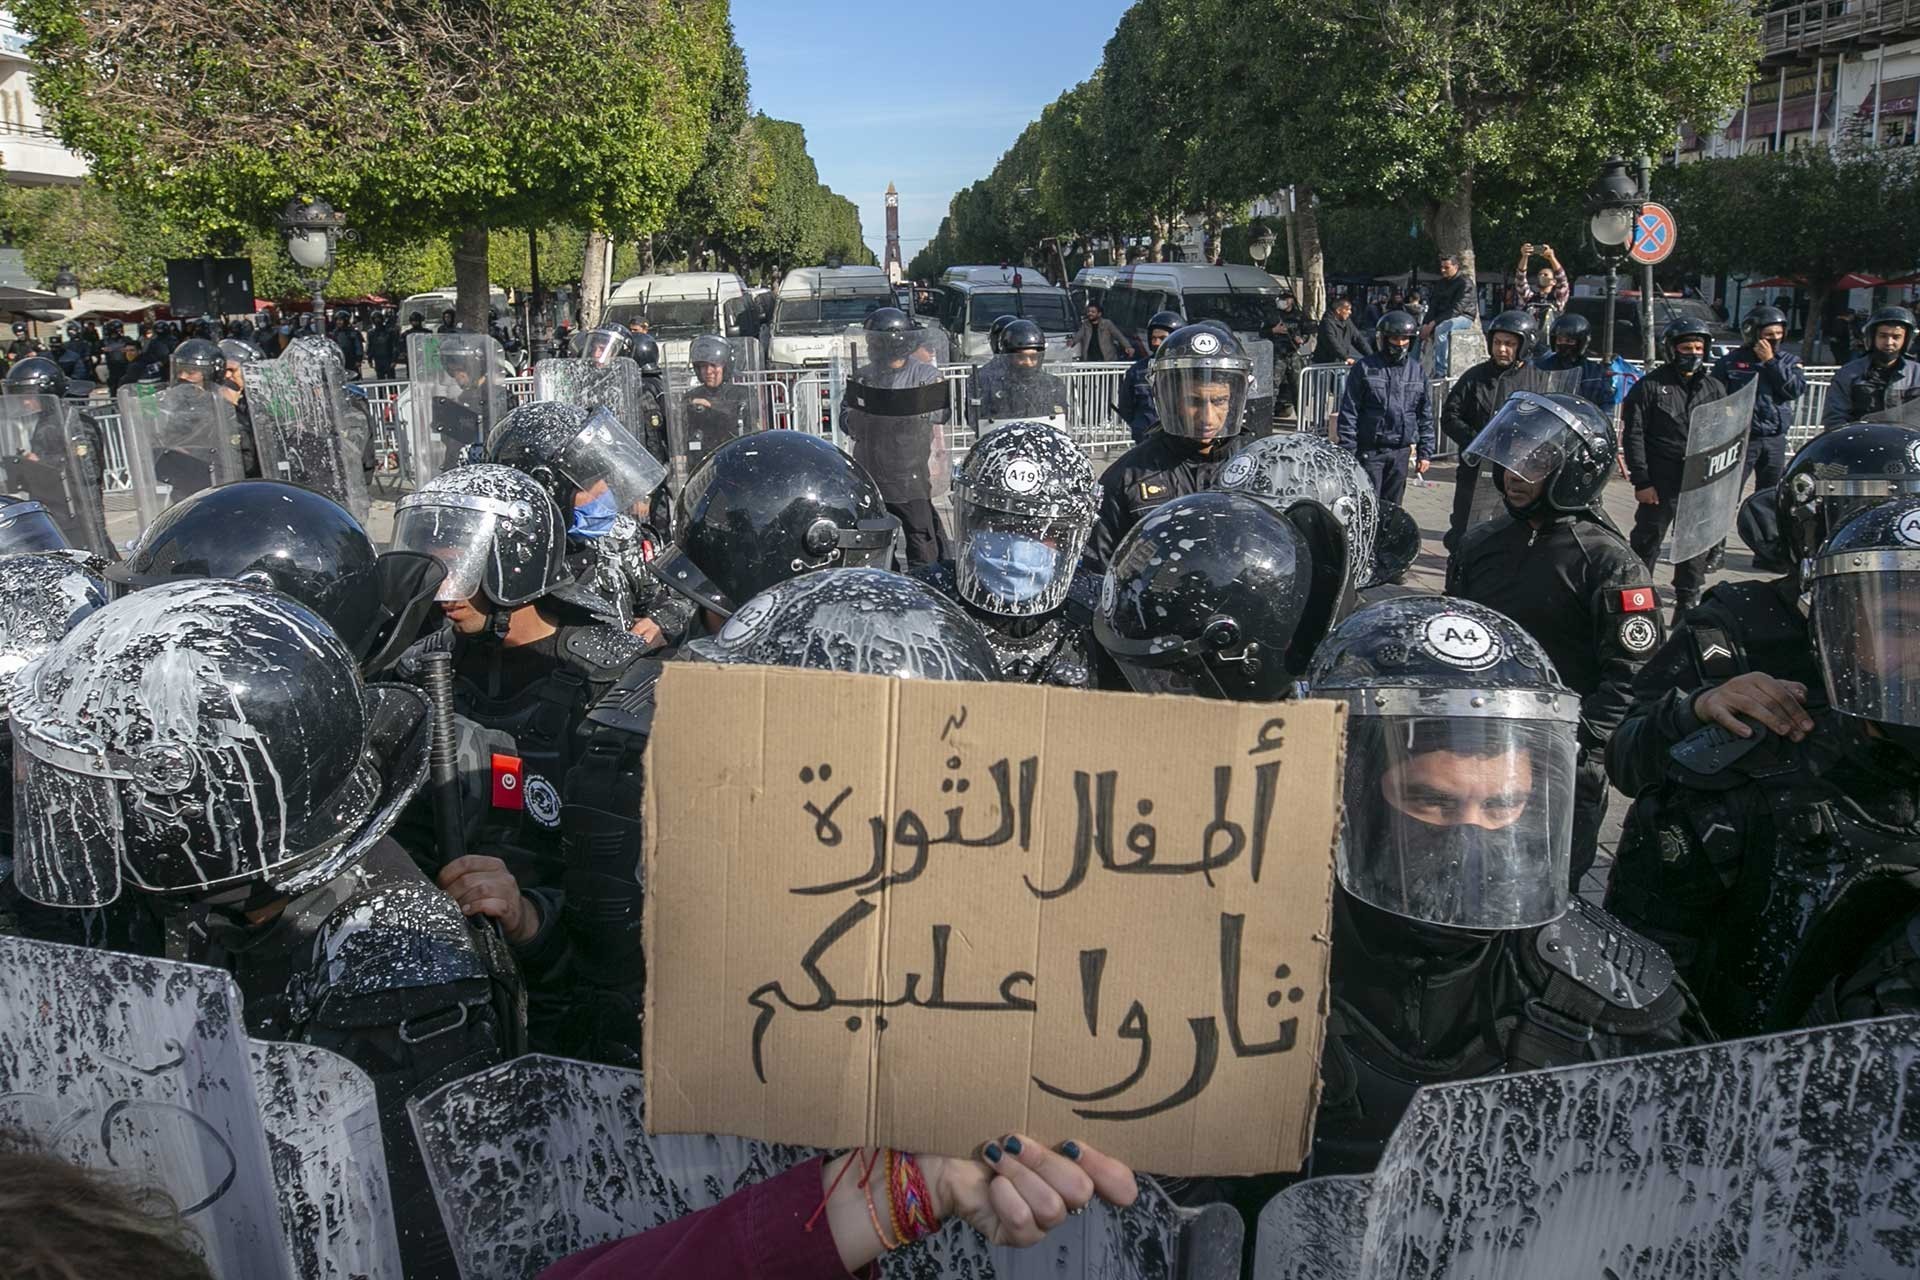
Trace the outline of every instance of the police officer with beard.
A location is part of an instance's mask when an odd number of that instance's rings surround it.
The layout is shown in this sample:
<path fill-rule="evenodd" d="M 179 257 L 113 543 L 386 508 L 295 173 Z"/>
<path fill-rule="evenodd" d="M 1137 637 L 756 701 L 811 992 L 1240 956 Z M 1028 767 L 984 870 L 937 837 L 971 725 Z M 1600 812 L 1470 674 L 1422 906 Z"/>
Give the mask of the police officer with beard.
<path fill-rule="evenodd" d="M 1079 569 L 1082 550 L 1092 527 L 1096 490 L 1089 458 L 1063 430 L 1043 422 L 1007 422 L 980 439 L 964 458 L 953 481 L 958 536 L 955 558 L 919 570 L 913 575 L 955 601 L 981 626 L 1007 681 L 1085 688 L 1095 685 L 1094 653 L 1089 626 L 1097 583 Z M 1076 576 L 1084 580 L 1075 600 Z"/>
<path fill-rule="evenodd" d="M 1727 385 L 1707 370 L 1706 359 L 1712 332 L 1699 320 L 1683 318 L 1669 322 L 1661 338 L 1667 361 L 1643 378 L 1628 395 L 1622 412 L 1624 449 L 1638 507 L 1629 541 L 1651 573 L 1661 544 L 1675 518 L 1689 442 L 1691 415 L 1697 408 L 1728 395 Z M 1700 600 L 1709 552 L 1674 565 L 1674 597 L 1676 625 Z"/>
<path fill-rule="evenodd" d="M 1833 377 L 1822 413 L 1822 430 L 1866 420 L 1899 408 L 1920 395 L 1920 362 L 1909 351 L 1917 323 L 1913 312 L 1904 306 L 1887 306 L 1873 313 L 1865 329 L 1867 353 L 1844 365 Z"/>
<path fill-rule="evenodd" d="M 128 888 L 135 897 L 130 950 L 228 969 L 238 981 L 249 1035 L 328 1048 L 368 1072 L 376 1091 L 406 1275 L 437 1280 L 458 1275 L 406 1113 L 407 1101 L 521 1051 L 520 996 L 510 959 L 416 868 L 388 834 L 427 773 L 426 700 L 409 688 L 363 684 L 346 649 L 324 621 L 297 603 L 261 587 L 209 579 L 155 585 L 96 611 L 24 672 L 12 689 L 17 879 L 25 895 L 50 907 L 77 908 L 112 903 Z M 155 669 L 174 673 L 163 690 L 151 678 Z M 96 820 L 76 825 L 71 815 L 81 807 Z"/>
<path fill-rule="evenodd" d="M 1337 443 L 1356 455 L 1370 476 L 1382 505 L 1398 505 L 1404 493 L 1410 449 L 1417 451 L 1416 473 L 1425 475 L 1436 448 L 1430 390 L 1426 375 L 1409 353 L 1419 326 L 1405 311 L 1391 311 L 1377 321 L 1375 352 L 1349 367 L 1337 413 Z"/>
<path fill-rule="evenodd" d="M 1570 881 L 1576 887 L 1594 862 L 1609 795 L 1604 756 L 1607 742 L 1632 704 L 1634 677 L 1664 638 L 1653 578 L 1598 503 L 1617 458 L 1611 418 L 1591 403 L 1575 396 L 1517 392 L 1461 454 L 1485 469 L 1479 481 L 1499 488 L 1507 515 L 1469 529 L 1449 564 L 1447 594 L 1492 608 L 1519 624 L 1538 642 L 1579 702 L 1577 767 Z"/>
<path fill-rule="evenodd" d="M 1539 337 L 1537 322 L 1527 310 L 1509 310 L 1496 317 L 1487 333 L 1488 359 L 1474 366 L 1456 380 L 1444 399 L 1440 429 L 1458 450 L 1465 451 L 1516 391 L 1546 391 L 1549 384 L 1526 365 Z M 1471 522 L 1479 467 L 1463 453 L 1456 471 L 1450 524 L 1443 542 L 1449 553 L 1457 549 Z"/>
<path fill-rule="evenodd" d="M 1101 503 L 1085 556 L 1090 569 L 1105 570 L 1120 540 L 1152 509 L 1174 498 L 1211 489 L 1216 474 L 1233 451 L 1245 423 L 1246 402 L 1252 386 L 1253 364 L 1235 337 L 1221 329 L 1202 323 L 1183 326 L 1168 336 L 1154 356 L 1150 370 L 1151 394 L 1159 413 L 1159 428 L 1112 463 L 1100 477 Z"/>
<path fill-rule="evenodd" d="M 1153 399 L 1151 376 L 1151 360 L 1168 336 L 1185 323 L 1178 312 L 1162 311 L 1153 315 L 1148 321 L 1145 347 L 1129 367 L 1120 388 L 1116 409 L 1128 425 L 1134 443 L 1142 442 L 1159 424 L 1159 414 Z"/>
<path fill-rule="evenodd" d="M 1609 906 L 1642 933 L 1665 944 L 1701 997 L 1714 1028 L 1723 1036 L 1753 1035 L 1767 1027 L 1794 958 L 1817 912 L 1831 904 L 1849 877 L 1873 863 L 1910 861 L 1920 833 L 1920 690 L 1904 657 L 1910 646 L 1920 530 L 1920 500 L 1872 506 L 1841 525 L 1815 557 L 1811 578 L 1813 639 L 1829 702 L 1805 711 L 1806 731 L 1784 737 L 1751 723 L 1746 737 L 1710 725 L 1669 749 L 1661 778 L 1638 794 L 1624 829 L 1608 895 Z"/>

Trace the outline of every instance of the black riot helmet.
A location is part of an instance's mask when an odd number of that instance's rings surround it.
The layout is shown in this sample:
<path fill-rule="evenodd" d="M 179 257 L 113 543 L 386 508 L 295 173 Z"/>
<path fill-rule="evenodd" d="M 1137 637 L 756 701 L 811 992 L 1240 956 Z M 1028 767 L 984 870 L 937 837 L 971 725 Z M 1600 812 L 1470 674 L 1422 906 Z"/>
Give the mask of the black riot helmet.
<path fill-rule="evenodd" d="M 1318 436 L 1305 433 L 1286 433 L 1256 439 L 1239 450 L 1216 475 L 1214 488 L 1260 499 L 1284 512 L 1296 499 L 1311 498 L 1338 517 L 1346 533 L 1351 586 L 1356 590 L 1369 584 L 1381 506 L 1366 472 L 1351 453 Z"/>
<path fill-rule="evenodd" d="M 1172 310 L 1163 310 L 1153 314 L 1148 321 L 1146 327 L 1149 349 L 1153 347 L 1152 340 L 1154 332 L 1160 332 L 1169 335 L 1185 325 L 1186 321 L 1180 313 Z"/>
<path fill-rule="evenodd" d="M 1050 612 L 1064 604 L 1096 513 L 1098 492 L 1089 459 L 1066 432 L 1043 422 L 1015 421 L 997 427 L 974 443 L 954 475 L 953 490 L 958 539 L 955 555 L 956 584 L 961 598 L 985 612 L 1011 617 L 1030 617 Z"/>
<path fill-rule="evenodd" d="M 517 407 L 495 427 L 485 443 L 485 461 L 521 470 L 538 482 L 561 513 L 571 513 L 581 498 L 610 494 L 618 510 L 629 514 L 649 500 L 667 474 L 665 468 L 631 435 L 613 412 L 605 407 L 594 409 L 552 401 L 536 401 Z"/>
<path fill-rule="evenodd" d="M 1888 364 L 1897 362 L 1901 353 L 1911 350 L 1913 337 L 1916 330 L 1916 318 L 1912 310 L 1904 306 L 1890 305 L 1880 308 L 1872 313 L 1865 327 L 1864 332 L 1869 358 L 1877 363 Z M 1902 329 L 1905 335 L 1900 350 L 1889 359 L 1881 360 L 1874 340 L 1876 331 L 1883 326 L 1894 326 Z"/>
<path fill-rule="evenodd" d="M 1551 329 L 1550 341 L 1556 354 L 1561 354 L 1561 344 L 1563 339 L 1571 343 L 1571 351 L 1566 354 L 1575 360 L 1585 360 L 1591 339 L 1591 324 L 1585 317 L 1573 312 L 1564 312 L 1555 319 Z"/>
<path fill-rule="evenodd" d="M 1375 324 L 1376 344 L 1376 353 L 1389 364 L 1400 364 L 1406 359 L 1412 342 L 1418 338 L 1419 326 L 1412 316 L 1404 311 L 1397 310 L 1384 313 Z M 1402 337 L 1409 339 L 1409 346 L 1405 348 L 1394 347 L 1386 339 Z"/>
<path fill-rule="evenodd" d="M 77 624 L 107 603 L 107 588 L 83 556 L 61 551 L 41 551 L 0 555 L 0 722 L 7 709 L 8 683 L 15 672 L 47 652 Z M 0 739 L 5 736 L 5 724 L 0 723 Z"/>
<path fill-rule="evenodd" d="M 689 363 L 697 369 L 701 365 L 718 366 L 722 371 L 722 382 L 726 381 L 732 372 L 733 348 L 725 338 L 717 335 L 702 335 L 692 340 L 689 347 Z"/>
<path fill-rule="evenodd" d="M 989 328 L 989 350 L 991 354 L 999 354 L 1003 349 L 1001 345 L 1001 338 L 1007 326 L 1015 322 L 1019 317 L 1009 314 L 1002 314 L 994 319 Z"/>
<path fill-rule="evenodd" d="M 0 554 L 63 550 L 71 546 L 43 503 L 27 498 L 0 494 Z"/>
<path fill-rule="evenodd" d="M 173 352 L 171 358 L 171 379 L 176 382 L 183 381 L 183 375 L 197 375 L 205 385 L 211 386 L 224 378 L 228 359 L 216 344 L 207 339 L 195 338 L 181 343 Z"/>
<path fill-rule="evenodd" d="M 240 367 L 248 363 L 266 360 L 265 352 L 251 341 L 243 338 L 230 338 L 221 341 L 218 345 L 227 360 L 229 369 Z"/>
<path fill-rule="evenodd" d="M 1858 423 L 1829 430 L 1809 440 L 1794 455 L 1775 491 L 1779 533 L 1785 558 L 1798 568 L 1812 559 L 1829 536 L 1857 511 L 1902 498 L 1920 496 L 1920 429 L 1896 424 Z"/>
<path fill-rule="evenodd" d="M 937 591 L 916 580 L 876 568 L 840 568 L 806 574 L 775 585 L 744 603 L 715 637 L 692 640 L 684 648 L 690 658 L 730 664 L 794 667 L 910 678 L 993 682 L 1002 675 L 984 632 L 967 614 Z"/>
<path fill-rule="evenodd" d="M 481 597 L 501 609 L 514 609 L 554 595 L 573 585 L 565 561 L 565 530 L 561 514 L 543 487 L 528 474 L 503 465 L 480 463 L 452 468 L 400 500 L 395 516 L 392 549 L 428 554 L 441 562 L 446 572 L 437 597 L 443 601 L 463 601 Z"/>
<path fill-rule="evenodd" d="M 906 313 L 895 307 L 881 307 L 868 314 L 863 323 L 868 356 L 872 362 L 886 364 L 907 359 L 912 352 L 916 325 Z"/>
<path fill-rule="evenodd" d="M 1234 336 L 1207 323 L 1185 325 L 1169 336 L 1152 358 L 1148 372 L 1154 401 L 1159 410 L 1160 430 L 1169 436 L 1209 442 L 1238 435 L 1244 424 L 1244 410 L 1253 379 L 1253 363 Z"/>
<path fill-rule="evenodd" d="M 703 607 L 726 617 L 743 602 L 779 582 L 811 570 L 845 566 L 886 566 L 898 523 L 887 512 L 879 488 L 865 469 L 823 438 L 800 432 L 777 430 L 733 439 L 716 448 L 691 476 L 679 498 L 676 540 L 656 567 L 666 585 Z"/>
<path fill-rule="evenodd" d="M 1036 322 L 1030 319 L 1020 318 L 1009 323 L 1001 334 L 999 349 L 1002 353 L 1011 354 L 1016 352 L 1031 351 L 1044 352 L 1046 343 L 1044 333 Z"/>
<path fill-rule="evenodd" d="M 649 333 L 628 333 L 629 346 L 627 354 L 646 373 L 656 373 L 659 369 L 660 351 L 657 339 Z"/>
<path fill-rule="evenodd" d="M 280 481 L 248 480 L 201 490 L 166 509 L 142 536 L 128 558 L 105 572 L 117 595 L 184 579 L 214 578 L 242 582 L 275 590 L 303 604 L 329 624 L 356 658 L 367 655 L 383 621 L 375 547 L 363 528 L 346 509 L 323 495 Z"/>
<path fill-rule="evenodd" d="M 1531 312 L 1515 309 L 1502 312 L 1496 316 L 1486 331 L 1489 338 L 1496 333 L 1506 333 L 1516 337 L 1518 344 L 1518 349 L 1514 358 L 1516 363 L 1524 361 L 1531 356 L 1539 342 L 1540 334 L 1538 322 Z"/>
<path fill-rule="evenodd" d="M 1095 614 L 1095 634 L 1135 689 L 1245 701 L 1275 701 L 1289 696 L 1318 642 L 1346 604 L 1346 545 L 1339 519 L 1312 499 L 1297 499 L 1283 511 L 1240 494 L 1209 492 L 1176 498 L 1150 511 L 1115 548 Z"/>
<path fill-rule="evenodd" d="M 1706 350 L 1711 351 L 1712 332 L 1702 320 L 1693 317 L 1681 316 L 1670 321 L 1663 330 L 1661 340 L 1661 350 L 1666 360 L 1681 367 L 1684 372 L 1692 372 L 1704 363 L 1705 355 L 1698 360 L 1684 359 L 1677 354 L 1677 344 L 1683 341 L 1697 339 L 1706 344 Z"/>
<path fill-rule="evenodd" d="M 1753 308 L 1744 319 L 1741 329 L 1744 338 L 1748 344 L 1758 341 L 1768 327 L 1776 325 L 1785 330 L 1788 324 L 1788 318 L 1783 310 L 1770 305 L 1760 305 Z"/>
<path fill-rule="evenodd" d="M 1842 523 L 1815 556 L 1810 577 L 1810 617 L 1830 706 L 1845 714 L 1878 723 L 1884 735 L 1920 755 L 1920 661 L 1913 652 L 1913 638 L 1920 626 L 1920 498 L 1905 498 L 1856 512 Z"/>
<path fill-rule="evenodd" d="M 1383 504 L 1380 513 L 1380 524 L 1375 539 L 1370 571 L 1365 582 L 1365 587 L 1376 587 L 1400 581 L 1417 560 L 1422 544 L 1422 533 L 1415 518 L 1398 504 Z"/>
<path fill-rule="evenodd" d="M 1506 495 L 1508 473 L 1541 488 L 1532 501 L 1518 506 L 1508 494 L 1507 509 L 1517 519 L 1524 519 L 1543 510 L 1566 514 L 1588 510 L 1601 493 L 1614 466 L 1617 448 L 1610 415 L 1578 396 L 1520 391 L 1513 394 L 1462 453 L 1463 462 L 1499 469 L 1496 481 Z"/>
<path fill-rule="evenodd" d="M 146 893 L 192 897 L 235 908 L 308 892 L 351 866 L 387 831 L 425 776 L 424 701 L 410 689 L 363 687 L 351 657 L 325 623 L 297 602 L 262 588 L 214 579 L 170 583 L 120 599 L 90 615 L 18 677 L 13 686 L 17 874 L 24 893 L 47 905 L 75 907 L 107 904 L 127 881 Z M 404 766 L 381 758 L 372 746 L 398 721 L 411 728 Z"/>
<path fill-rule="evenodd" d="M 616 325 L 604 324 L 582 334 L 578 354 L 595 366 L 606 367 L 616 358 L 630 354 L 634 337 L 625 329 Z"/>
<path fill-rule="evenodd" d="M 1308 696 L 1342 700 L 1348 707 L 1343 830 L 1337 854 L 1337 875 L 1345 891 L 1366 905 L 1430 925 L 1473 932 L 1525 929 L 1553 921 L 1569 907 L 1572 826 L 1580 709 L 1578 696 L 1562 686 L 1546 654 L 1526 631 L 1498 612 L 1456 597 L 1404 596 L 1362 608 L 1336 627 L 1319 648 L 1308 679 Z"/>
<path fill-rule="evenodd" d="M 57 363 L 45 356 L 30 356 L 19 361 L 7 371 L 4 381 L 5 394 L 43 394 L 59 397 L 66 395 L 68 379 Z"/>

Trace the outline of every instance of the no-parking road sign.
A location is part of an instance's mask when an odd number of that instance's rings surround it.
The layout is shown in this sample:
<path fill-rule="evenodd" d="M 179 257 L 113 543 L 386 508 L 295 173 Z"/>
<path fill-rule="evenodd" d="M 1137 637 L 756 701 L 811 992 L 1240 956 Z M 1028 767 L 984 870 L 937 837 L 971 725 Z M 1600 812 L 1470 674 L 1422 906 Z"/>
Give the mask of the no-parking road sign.
<path fill-rule="evenodd" d="M 1677 228 L 1674 217 L 1665 206 L 1655 203 L 1647 203 L 1642 208 L 1635 221 L 1629 256 L 1636 262 L 1649 265 L 1663 261 L 1672 253 L 1677 241 Z"/>

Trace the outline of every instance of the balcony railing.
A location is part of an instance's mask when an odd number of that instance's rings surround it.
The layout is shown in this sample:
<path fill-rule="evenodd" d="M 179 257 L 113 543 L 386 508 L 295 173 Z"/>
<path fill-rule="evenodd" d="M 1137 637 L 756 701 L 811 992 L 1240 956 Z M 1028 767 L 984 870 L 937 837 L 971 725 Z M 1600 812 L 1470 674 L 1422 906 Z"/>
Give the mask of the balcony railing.
<path fill-rule="evenodd" d="M 1901 34 L 1920 34 L 1920 0 L 1814 0 L 1808 3 L 1781 8 L 1763 15 L 1763 57 L 1772 58 L 1883 43 Z"/>

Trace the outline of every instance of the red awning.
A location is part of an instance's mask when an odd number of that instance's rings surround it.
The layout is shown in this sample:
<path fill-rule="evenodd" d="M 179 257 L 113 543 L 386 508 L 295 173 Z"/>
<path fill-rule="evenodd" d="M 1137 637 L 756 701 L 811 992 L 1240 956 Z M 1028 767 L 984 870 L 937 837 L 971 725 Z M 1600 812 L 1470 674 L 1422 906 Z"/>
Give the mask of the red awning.
<path fill-rule="evenodd" d="M 1884 92 L 1884 104 L 1881 109 L 1883 123 L 1888 116 L 1912 115 L 1916 107 L 1916 94 L 1920 89 L 1920 77 L 1909 77 L 1886 82 L 1882 87 Z M 1856 112 L 1859 116 L 1869 118 L 1874 115 L 1875 93 L 1870 88 Z"/>
<path fill-rule="evenodd" d="M 1878 287 L 1892 282 L 1857 272 L 1842 277 L 1833 283 L 1832 288 L 1839 290 L 1848 290 Z M 1806 279 L 1798 277 L 1774 277 L 1764 280 L 1748 282 L 1746 288 L 1808 288 Z"/>
<path fill-rule="evenodd" d="M 1860 273 L 1851 273 L 1837 280 L 1833 287 L 1837 289 L 1848 290 L 1879 287 L 1887 282 L 1880 278 Z"/>

